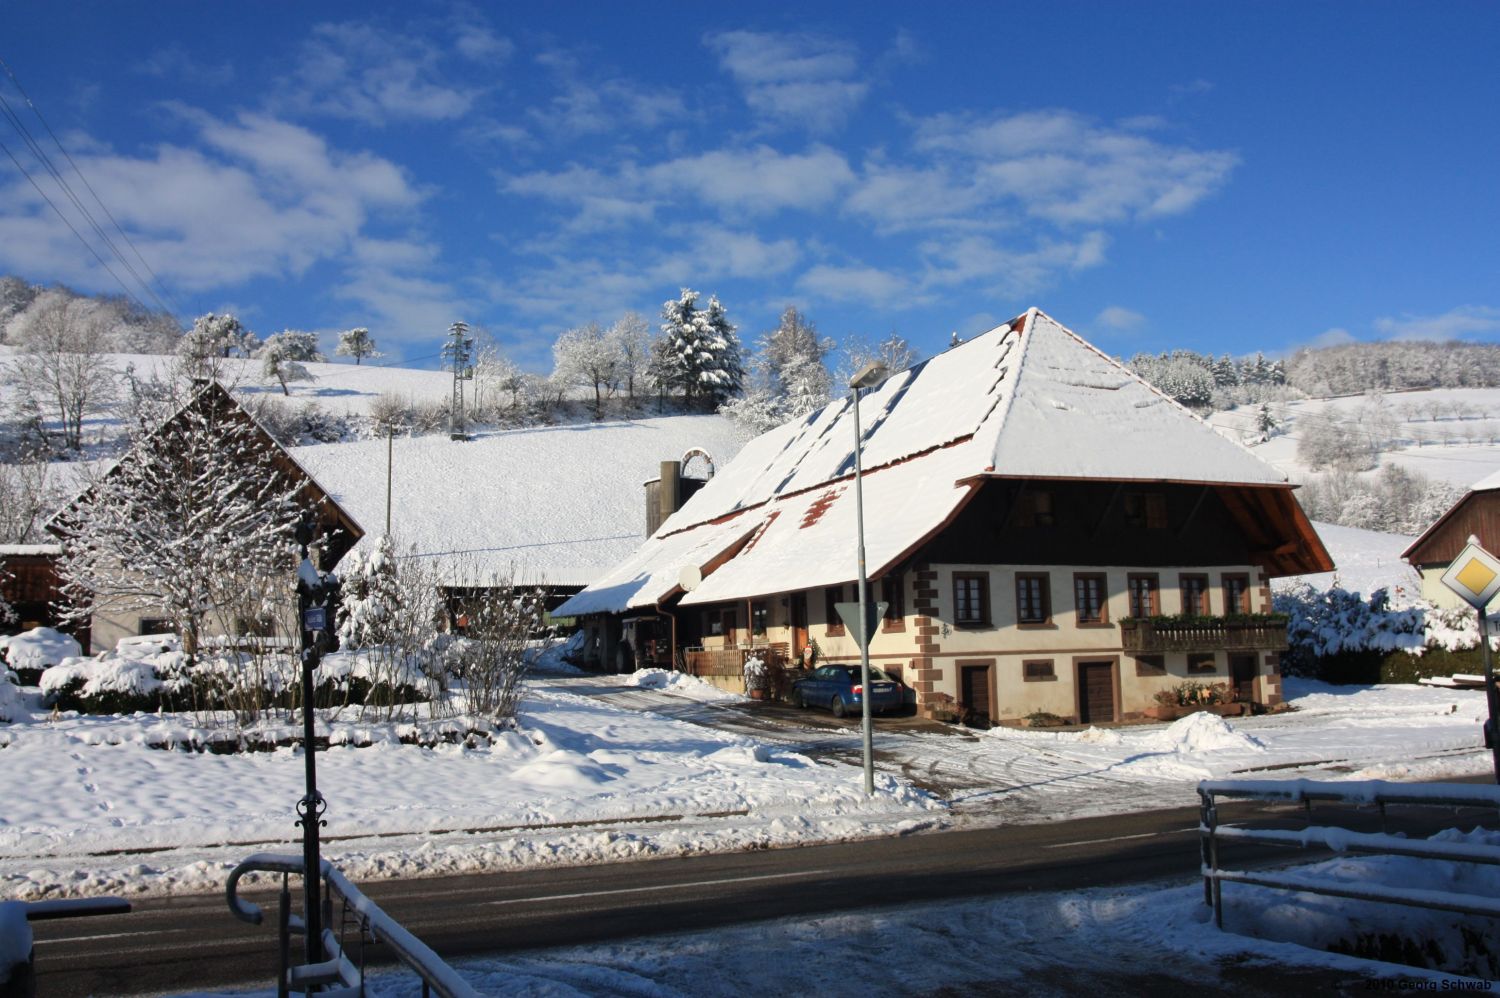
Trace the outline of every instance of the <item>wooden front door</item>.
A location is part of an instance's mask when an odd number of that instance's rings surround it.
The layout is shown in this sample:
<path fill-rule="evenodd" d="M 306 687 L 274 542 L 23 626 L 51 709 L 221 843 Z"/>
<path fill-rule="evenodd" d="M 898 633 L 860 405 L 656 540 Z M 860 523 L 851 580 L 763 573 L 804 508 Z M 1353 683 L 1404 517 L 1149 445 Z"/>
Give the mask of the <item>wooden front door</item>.
<path fill-rule="evenodd" d="M 794 664 L 800 664 L 804 650 L 809 644 L 807 596 L 805 592 L 796 592 L 790 598 L 789 610 L 791 637 L 791 656 Z"/>
<path fill-rule="evenodd" d="M 989 688 L 989 675 L 990 667 L 986 665 L 965 665 L 960 667 L 960 683 L 961 703 L 965 710 L 966 721 L 971 714 L 975 720 L 989 721 L 991 712 Z"/>
<path fill-rule="evenodd" d="M 1108 661 L 1095 662 L 1081 662 L 1078 666 L 1079 710 L 1079 723 L 1111 722 L 1115 720 L 1115 712 L 1113 682 L 1113 663 Z"/>
<path fill-rule="evenodd" d="M 1237 654 L 1229 656 L 1229 664 L 1231 680 L 1237 701 L 1249 703 L 1254 701 L 1254 684 L 1258 669 L 1257 657 L 1252 654 Z"/>

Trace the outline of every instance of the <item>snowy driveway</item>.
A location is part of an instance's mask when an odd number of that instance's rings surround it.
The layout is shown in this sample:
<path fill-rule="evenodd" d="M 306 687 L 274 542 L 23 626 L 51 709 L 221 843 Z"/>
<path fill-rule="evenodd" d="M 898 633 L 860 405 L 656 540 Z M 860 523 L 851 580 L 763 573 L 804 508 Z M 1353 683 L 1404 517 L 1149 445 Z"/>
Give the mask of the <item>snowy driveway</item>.
<path fill-rule="evenodd" d="M 1492 761 L 1482 745 L 1483 696 L 1479 692 L 1410 686 L 1340 687 L 1289 678 L 1286 683 L 1296 711 L 1224 722 L 1205 713 L 1174 723 L 1066 732 L 1001 728 L 983 732 L 907 718 L 875 719 L 876 767 L 945 799 L 957 821 L 1042 821 L 1197 804 L 1195 786 L 1200 779 L 1241 776 L 1322 778 L 1438 779 L 1488 774 Z M 724 732 L 777 744 L 810 758 L 858 765 L 860 757 L 859 720 L 738 699 L 700 700 L 676 691 L 629 686 L 625 677 L 594 676 L 536 679 L 538 685 L 601 700 L 615 707 L 657 713 Z"/>

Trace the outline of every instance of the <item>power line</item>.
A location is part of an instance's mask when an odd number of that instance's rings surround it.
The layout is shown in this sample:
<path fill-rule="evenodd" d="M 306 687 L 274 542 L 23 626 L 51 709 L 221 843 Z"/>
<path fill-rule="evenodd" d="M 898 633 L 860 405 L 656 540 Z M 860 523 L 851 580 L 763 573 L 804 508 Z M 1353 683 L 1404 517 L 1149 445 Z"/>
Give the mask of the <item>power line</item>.
<path fill-rule="evenodd" d="M 148 283 L 141 281 L 143 285 L 163 309 L 180 313 L 182 309 L 173 299 L 161 278 L 156 273 L 104 203 L 77 163 L 64 146 L 38 107 L 25 90 L 10 65 L 0 58 L 0 65 L 15 87 L 44 128 L 56 147 L 62 154 L 122 239 L 130 248 L 141 265 L 156 283 L 173 308 L 169 309 Z"/>
<path fill-rule="evenodd" d="M 128 298 L 144 311 L 149 311 L 97 251 L 83 236 L 52 200 L 20 162 L 8 146 L 0 139 L 0 147 L 53 210 L 81 243 L 120 286 Z"/>

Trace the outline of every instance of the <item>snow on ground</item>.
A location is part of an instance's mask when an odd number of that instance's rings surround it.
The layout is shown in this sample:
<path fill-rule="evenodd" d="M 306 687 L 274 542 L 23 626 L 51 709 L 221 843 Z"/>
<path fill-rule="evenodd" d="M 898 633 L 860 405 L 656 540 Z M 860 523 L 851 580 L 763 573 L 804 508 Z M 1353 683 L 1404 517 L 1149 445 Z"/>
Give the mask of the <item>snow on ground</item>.
<path fill-rule="evenodd" d="M 392 532 L 403 556 L 410 550 L 446 565 L 465 556 L 478 559 L 480 568 L 555 585 L 582 585 L 593 581 L 633 552 L 646 539 L 645 482 L 658 476 L 662 460 L 680 460 L 691 447 L 703 447 L 721 469 L 743 442 L 731 421 L 718 415 L 700 415 L 540 427 L 482 433 L 458 443 L 441 434 L 399 439 L 392 444 Z M 294 448 L 292 454 L 366 530 L 366 545 L 385 529 L 388 442 L 375 440 Z"/>
<path fill-rule="evenodd" d="M 705 702 L 743 702 L 745 697 L 722 689 L 697 677 L 678 672 L 653 668 L 641 670 L 623 677 L 624 685 L 646 689 L 667 691 L 675 695 Z"/>
<path fill-rule="evenodd" d="M 1337 585 L 1351 592 L 1369 594 L 1378 588 L 1388 588 L 1394 595 L 1399 588 L 1414 596 L 1420 594 L 1420 575 L 1400 557 L 1414 539 L 1409 536 L 1315 522 L 1314 526 L 1337 566 L 1334 572 L 1287 577 L 1273 581 L 1273 589 L 1283 590 L 1305 582 L 1321 590 Z"/>
<path fill-rule="evenodd" d="M 864 797 L 856 768 L 817 763 L 796 752 L 652 714 L 622 710 L 568 692 L 535 686 L 520 713 L 520 732 L 501 735 L 491 746 L 416 748 L 385 737 L 365 749 L 341 745 L 319 754 L 319 784 L 329 801 L 329 857 L 355 879 L 613 860 L 638 856 L 840 839 L 918 826 L 931 820 L 936 802 L 887 776 L 873 801 Z M 189 723 L 181 716 L 142 715 L 49 720 L 33 695 L 30 717 L 0 730 L 0 897 L 133 891 L 214 890 L 242 855 L 295 841 L 293 805 L 302 793 L 303 762 L 297 749 L 223 756 L 148 748 L 154 728 Z M 704 813 L 737 815 L 733 821 L 700 818 Z"/>
<path fill-rule="evenodd" d="M 532 680 L 520 728 L 487 747 L 401 745 L 365 724 L 376 745 L 334 747 L 319 758 L 320 783 L 330 801 L 331 857 L 356 879 L 500 869 L 854 838 L 962 822 L 1039 821 L 1194 804 L 1197 779 L 1232 776 L 1421 779 L 1482 773 L 1490 766 L 1479 735 L 1484 699 L 1478 692 L 1402 686 L 1349 688 L 1288 680 L 1298 712 L 1225 722 L 1212 715 L 1194 715 L 1174 724 L 1073 732 L 996 729 L 980 737 L 960 729 L 876 730 L 880 791 L 872 802 L 860 793 L 857 728 L 735 727 L 754 714 L 733 702 L 699 702 L 667 691 L 617 685 L 634 700 L 630 710 L 569 690 L 608 687 L 606 678 Z M 155 715 L 49 721 L 37 707 L 25 721 L 0 728 L 0 896 L 213 890 L 242 855 L 294 842 L 292 805 L 301 794 L 302 760 L 295 750 L 237 755 L 192 754 L 146 747 L 154 728 L 185 722 Z M 723 719 L 719 729 L 663 715 L 678 708 Z"/>

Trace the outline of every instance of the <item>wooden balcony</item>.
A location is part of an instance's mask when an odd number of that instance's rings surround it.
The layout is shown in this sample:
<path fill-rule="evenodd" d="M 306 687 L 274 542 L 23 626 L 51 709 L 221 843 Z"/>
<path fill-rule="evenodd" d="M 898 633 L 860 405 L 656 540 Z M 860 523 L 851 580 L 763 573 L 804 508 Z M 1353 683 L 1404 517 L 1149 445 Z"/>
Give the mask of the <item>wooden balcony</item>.
<path fill-rule="evenodd" d="M 1278 618 L 1255 619 L 1247 621 L 1194 618 L 1175 620 L 1168 618 L 1146 618 L 1121 621 L 1122 647 L 1128 653 L 1149 654 L 1175 652 L 1207 652 L 1216 651 L 1239 652 L 1285 651 L 1288 645 L 1285 621 Z"/>

